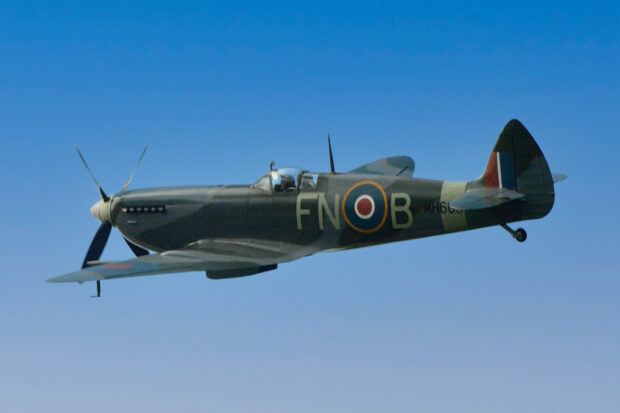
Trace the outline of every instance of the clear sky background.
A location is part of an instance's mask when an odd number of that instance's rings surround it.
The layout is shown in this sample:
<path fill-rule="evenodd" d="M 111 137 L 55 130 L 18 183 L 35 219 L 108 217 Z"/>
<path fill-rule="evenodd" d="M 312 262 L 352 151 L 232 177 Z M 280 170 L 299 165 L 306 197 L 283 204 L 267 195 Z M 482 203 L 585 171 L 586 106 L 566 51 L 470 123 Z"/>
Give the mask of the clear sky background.
<path fill-rule="evenodd" d="M 620 3 L 278 3 L 217 4 L 205 3 L 0 3 L 0 255 L 0 412 L 27 412 L 248 412 L 524 412 L 617 412 L 620 405 L 620 234 L 618 160 L 620 156 Z M 329 170 L 326 133 L 332 136 L 337 171 L 345 171 L 383 156 L 406 154 L 415 158 L 418 177 L 465 180 L 480 176 L 499 132 L 511 117 L 521 120 L 540 144 L 554 172 L 567 173 L 570 179 L 557 186 L 556 206 L 547 218 L 520 224 L 529 232 L 527 243 L 519 244 L 499 227 L 354 251 L 319 255 L 281 266 L 277 271 L 241 279 L 213 281 L 194 273 L 103 282 L 103 299 L 91 299 L 95 284 L 48 284 L 43 280 L 78 269 L 99 223 L 88 212 L 99 195 L 73 149 L 78 144 L 107 193 L 120 191 L 145 143 L 151 147 L 131 186 L 252 183 L 268 170 L 269 161 L 320 171 Z M 132 254 L 115 231 L 102 258 L 127 259 Z"/>

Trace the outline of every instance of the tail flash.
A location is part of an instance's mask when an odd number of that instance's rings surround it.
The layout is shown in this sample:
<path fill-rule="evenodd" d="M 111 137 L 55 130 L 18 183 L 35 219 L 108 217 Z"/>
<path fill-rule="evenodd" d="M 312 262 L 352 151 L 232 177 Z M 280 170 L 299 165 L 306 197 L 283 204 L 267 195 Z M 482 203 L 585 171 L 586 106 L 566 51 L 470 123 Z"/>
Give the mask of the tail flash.
<path fill-rule="evenodd" d="M 490 156 L 484 176 L 485 184 L 486 188 L 497 188 L 516 189 L 517 185 L 515 167 L 514 154 L 510 152 L 498 152 L 494 150 Z"/>

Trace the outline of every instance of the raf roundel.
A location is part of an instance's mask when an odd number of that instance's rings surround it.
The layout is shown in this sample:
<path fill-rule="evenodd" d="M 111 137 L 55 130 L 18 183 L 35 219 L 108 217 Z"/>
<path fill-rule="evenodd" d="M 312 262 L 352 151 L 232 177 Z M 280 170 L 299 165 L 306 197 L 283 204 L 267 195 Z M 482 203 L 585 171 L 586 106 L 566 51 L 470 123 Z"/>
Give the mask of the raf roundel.
<path fill-rule="evenodd" d="M 342 204 L 342 210 L 343 216 L 348 225 L 355 230 L 362 233 L 373 233 L 381 229 L 385 222 L 387 217 L 387 197 L 382 187 L 374 181 L 362 181 L 351 187 L 344 196 Z"/>

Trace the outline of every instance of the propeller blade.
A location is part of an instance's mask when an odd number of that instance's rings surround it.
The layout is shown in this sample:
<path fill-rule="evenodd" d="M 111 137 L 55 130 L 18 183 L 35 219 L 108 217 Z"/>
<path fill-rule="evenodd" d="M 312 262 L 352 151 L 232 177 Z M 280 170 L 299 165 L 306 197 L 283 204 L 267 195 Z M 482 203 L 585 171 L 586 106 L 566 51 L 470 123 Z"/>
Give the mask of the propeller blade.
<path fill-rule="evenodd" d="M 330 161 L 331 173 L 334 174 L 335 172 L 334 162 L 332 150 L 330 137 L 328 133 L 328 142 Z"/>
<path fill-rule="evenodd" d="M 131 173 L 130 177 L 127 181 L 123 186 L 120 192 L 124 192 L 129 186 L 134 176 L 136 171 L 147 151 L 148 147 L 148 145 L 146 145 L 140 157 Z"/>
<path fill-rule="evenodd" d="M 131 249 L 137 257 L 143 256 L 145 255 L 149 255 L 149 251 L 146 251 L 148 250 L 142 248 L 128 240 L 129 239 L 124 238 L 126 242 Z"/>
<path fill-rule="evenodd" d="M 76 145 L 76 150 L 82 162 L 93 180 L 97 187 L 105 203 L 106 202 L 110 199 L 109 198 L 105 192 L 103 190 L 99 184 L 91 170 L 88 165 L 85 159 L 77 146 Z"/>
<path fill-rule="evenodd" d="M 88 262 L 92 261 L 96 261 L 100 258 L 105 247 L 110 234 L 113 225 L 109 222 L 105 222 L 101 224 L 90 245 L 82 265 L 82 269 L 88 267 Z"/>

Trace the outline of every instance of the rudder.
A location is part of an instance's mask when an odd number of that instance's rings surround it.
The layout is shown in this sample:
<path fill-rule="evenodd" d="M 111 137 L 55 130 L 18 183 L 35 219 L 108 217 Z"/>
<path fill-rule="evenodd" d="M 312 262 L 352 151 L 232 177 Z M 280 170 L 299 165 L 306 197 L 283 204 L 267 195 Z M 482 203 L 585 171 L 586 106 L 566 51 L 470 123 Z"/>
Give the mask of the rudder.
<path fill-rule="evenodd" d="M 553 179 L 547 162 L 540 148 L 527 129 L 518 120 L 514 119 L 508 122 L 500 134 L 491 154 L 484 174 L 481 179 L 483 186 L 489 188 L 502 188 L 514 190 L 525 195 L 525 199 L 519 201 L 522 206 L 519 219 L 528 219 L 539 218 L 546 215 L 552 208 L 554 201 L 554 192 Z"/>

